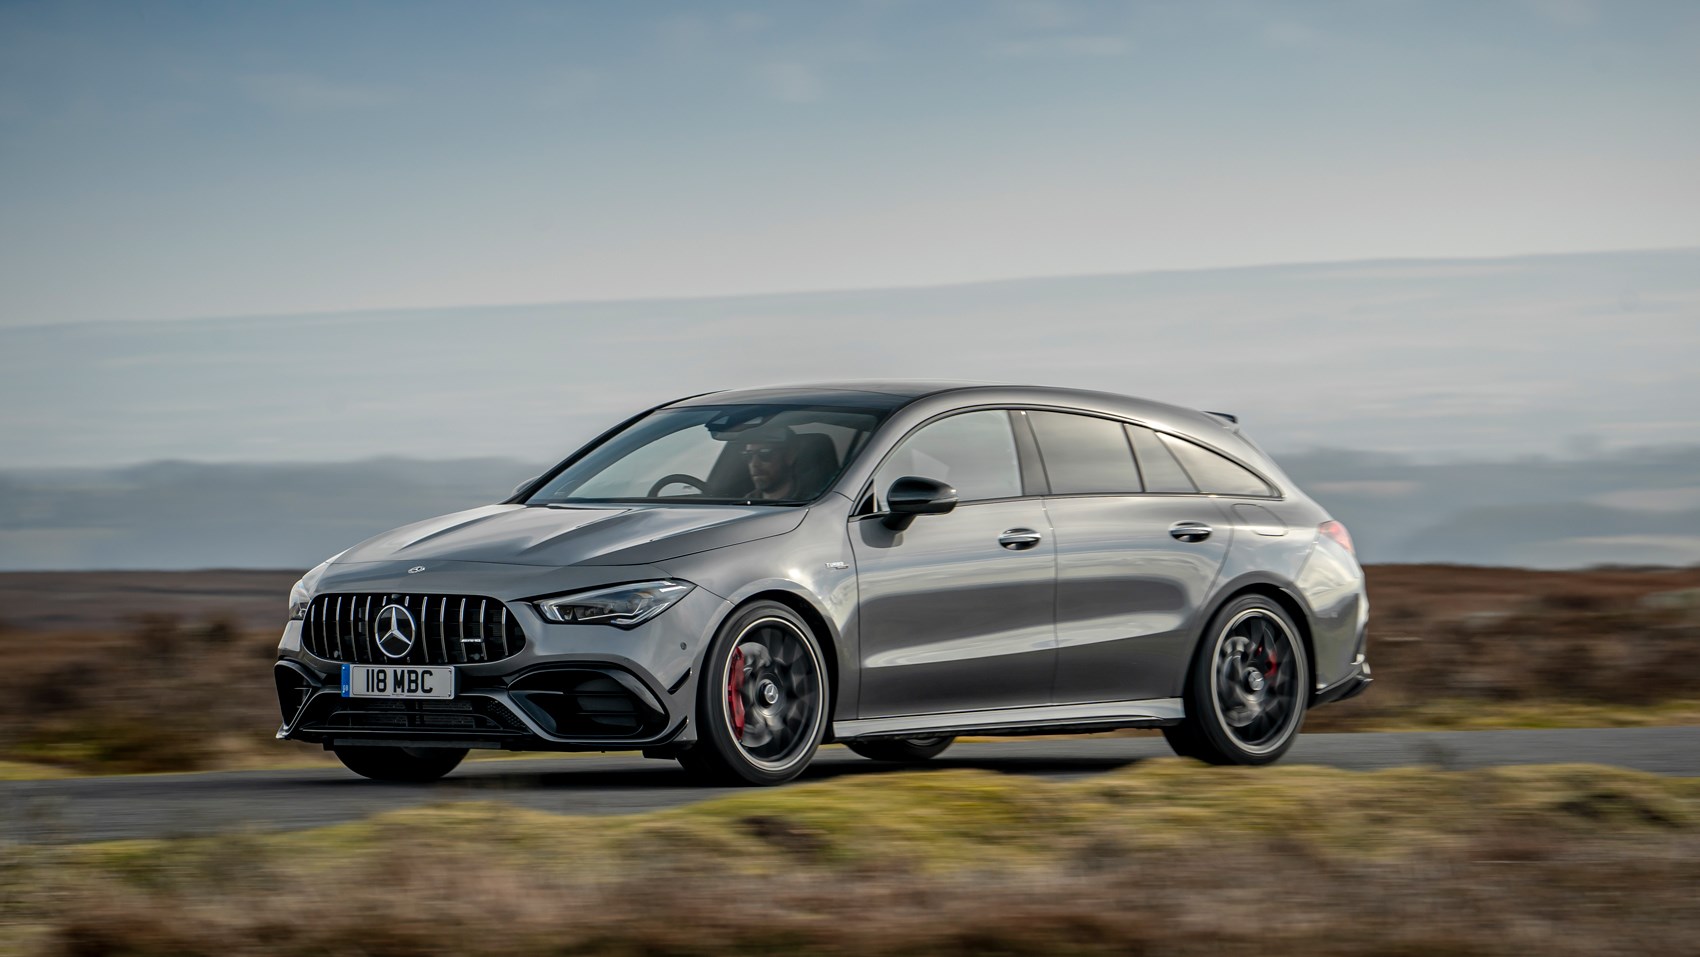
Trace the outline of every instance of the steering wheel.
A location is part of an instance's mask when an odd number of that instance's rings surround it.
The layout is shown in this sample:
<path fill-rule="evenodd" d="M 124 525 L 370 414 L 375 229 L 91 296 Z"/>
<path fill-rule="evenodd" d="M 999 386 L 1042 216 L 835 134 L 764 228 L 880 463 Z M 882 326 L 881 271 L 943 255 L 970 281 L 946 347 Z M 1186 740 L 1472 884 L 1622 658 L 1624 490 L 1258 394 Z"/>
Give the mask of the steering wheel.
<path fill-rule="evenodd" d="M 700 495 L 706 495 L 708 490 L 704 481 L 693 476 L 681 473 L 674 473 L 665 476 L 658 480 L 650 489 L 647 497 L 652 498 L 659 497 L 659 492 L 664 488 L 673 484 L 682 484 L 695 488 Z"/>

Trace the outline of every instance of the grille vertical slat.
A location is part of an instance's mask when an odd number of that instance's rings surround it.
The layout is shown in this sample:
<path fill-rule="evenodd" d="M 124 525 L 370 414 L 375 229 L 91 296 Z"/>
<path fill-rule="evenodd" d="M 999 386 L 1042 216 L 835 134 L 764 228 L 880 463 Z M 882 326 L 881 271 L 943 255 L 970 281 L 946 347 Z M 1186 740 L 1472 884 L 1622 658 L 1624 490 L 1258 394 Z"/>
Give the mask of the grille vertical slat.
<path fill-rule="evenodd" d="M 357 600 L 354 596 L 350 596 L 347 601 L 348 615 L 348 623 L 345 627 L 342 620 L 344 604 L 339 598 L 334 636 L 336 643 L 338 658 L 343 656 L 342 649 L 345 637 L 351 641 L 353 632 L 352 624 L 354 616 L 353 607 Z M 352 660 L 355 656 L 350 654 L 348 660 Z"/>
<path fill-rule="evenodd" d="M 481 601 L 479 606 L 478 629 L 478 646 L 479 660 L 489 660 L 487 644 L 487 601 Z"/>
<path fill-rule="evenodd" d="M 449 655 L 448 638 L 446 624 L 446 610 L 448 603 L 447 597 L 441 597 L 439 601 L 439 615 L 438 624 L 439 640 L 442 650 L 441 660 L 445 662 L 452 660 Z"/>
<path fill-rule="evenodd" d="M 423 660 L 428 662 L 431 658 L 430 649 L 430 625 L 429 618 L 430 596 L 426 595 L 420 597 L 420 609 L 418 618 L 419 634 L 418 644 Z"/>
<path fill-rule="evenodd" d="M 375 637 L 373 633 L 371 608 L 372 596 L 367 595 L 361 614 L 361 620 L 356 633 L 364 636 L 365 642 L 365 650 L 370 660 L 377 660 Z"/>
<path fill-rule="evenodd" d="M 340 659 L 344 657 L 342 649 L 344 630 L 340 627 L 343 604 L 343 598 L 339 595 L 337 600 L 335 620 L 333 624 L 333 637 L 336 641 L 334 656 Z M 354 599 L 350 599 L 351 604 Z"/>
<path fill-rule="evenodd" d="M 500 615 L 501 615 L 497 631 L 497 634 L 501 642 L 501 651 L 500 658 L 505 658 L 509 656 L 507 633 L 508 614 L 505 604 L 501 606 Z"/>
<path fill-rule="evenodd" d="M 466 652 L 466 610 L 467 598 L 462 598 L 459 605 L 456 649 L 455 653 L 459 661 L 463 663 L 468 660 Z"/>

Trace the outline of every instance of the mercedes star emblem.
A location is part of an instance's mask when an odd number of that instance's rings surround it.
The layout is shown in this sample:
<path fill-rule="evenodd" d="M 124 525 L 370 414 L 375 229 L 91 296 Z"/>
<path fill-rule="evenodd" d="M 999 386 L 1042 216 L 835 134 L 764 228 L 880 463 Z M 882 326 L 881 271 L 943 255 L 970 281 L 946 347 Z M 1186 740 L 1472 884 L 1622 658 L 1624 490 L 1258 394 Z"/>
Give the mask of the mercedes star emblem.
<path fill-rule="evenodd" d="M 405 657 L 411 650 L 415 642 L 416 624 L 410 612 L 402 605 L 388 604 L 379 611 L 375 620 L 377 646 L 386 656 L 396 659 Z"/>

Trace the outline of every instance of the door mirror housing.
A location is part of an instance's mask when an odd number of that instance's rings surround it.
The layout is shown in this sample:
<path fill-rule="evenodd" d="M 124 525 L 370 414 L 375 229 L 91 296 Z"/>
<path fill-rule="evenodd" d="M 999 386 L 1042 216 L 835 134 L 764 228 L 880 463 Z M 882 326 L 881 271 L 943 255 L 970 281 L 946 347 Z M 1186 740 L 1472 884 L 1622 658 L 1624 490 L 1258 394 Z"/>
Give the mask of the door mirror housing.
<path fill-rule="evenodd" d="M 915 476 L 904 476 L 893 481 L 886 494 L 886 511 L 882 524 L 895 531 L 905 530 L 919 515 L 943 514 L 952 511 L 958 503 L 958 494 L 955 488 L 937 480 Z"/>

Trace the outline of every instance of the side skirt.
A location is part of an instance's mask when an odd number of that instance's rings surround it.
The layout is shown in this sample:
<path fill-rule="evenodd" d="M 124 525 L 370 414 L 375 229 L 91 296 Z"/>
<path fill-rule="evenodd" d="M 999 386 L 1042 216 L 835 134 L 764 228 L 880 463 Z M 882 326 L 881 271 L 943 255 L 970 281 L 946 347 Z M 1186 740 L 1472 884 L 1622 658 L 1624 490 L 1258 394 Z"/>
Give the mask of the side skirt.
<path fill-rule="evenodd" d="M 1184 707 L 1179 697 L 1133 701 L 1041 706 L 921 715 L 910 715 L 836 721 L 831 739 L 839 741 L 858 739 L 931 736 L 943 734 L 962 735 L 1016 735 L 1034 733 L 1083 733 L 1129 728 L 1159 727 L 1177 724 L 1184 718 Z"/>

